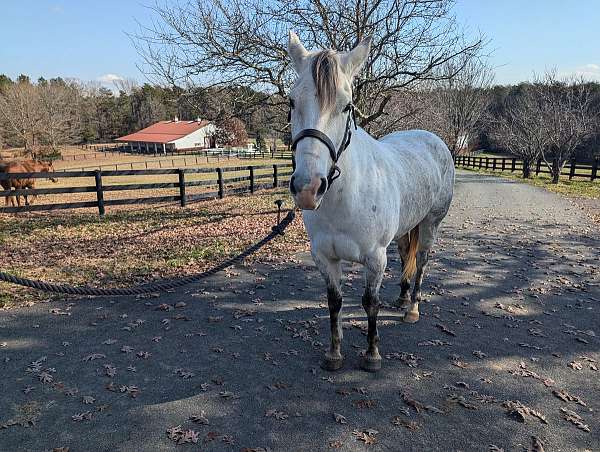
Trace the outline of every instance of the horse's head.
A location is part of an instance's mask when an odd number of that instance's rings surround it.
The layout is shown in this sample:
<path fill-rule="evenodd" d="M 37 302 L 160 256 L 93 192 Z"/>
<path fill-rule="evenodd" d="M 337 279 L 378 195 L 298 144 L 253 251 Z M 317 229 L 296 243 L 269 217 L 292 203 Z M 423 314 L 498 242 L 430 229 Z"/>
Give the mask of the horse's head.
<path fill-rule="evenodd" d="M 39 170 L 42 172 L 55 172 L 52 161 L 44 162 L 39 161 L 41 162 L 38 162 L 39 166 Z M 49 179 L 54 183 L 58 182 L 57 178 L 50 177 Z"/>
<path fill-rule="evenodd" d="M 353 127 L 352 81 L 368 57 L 371 39 L 364 39 L 350 52 L 337 52 L 330 50 L 308 52 L 300 42 L 298 36 L 290 31 L 288 51 L 298 77 L 290 93 L 290 112 L 291 130 L 296 167 L 290 181 L 290 190 L 298 207 L 313 210 L 318 208 L 330 184 L 339 174 L 336 164 L 338 157 L 349 143 L 350 137 L 350 127 Z"/>

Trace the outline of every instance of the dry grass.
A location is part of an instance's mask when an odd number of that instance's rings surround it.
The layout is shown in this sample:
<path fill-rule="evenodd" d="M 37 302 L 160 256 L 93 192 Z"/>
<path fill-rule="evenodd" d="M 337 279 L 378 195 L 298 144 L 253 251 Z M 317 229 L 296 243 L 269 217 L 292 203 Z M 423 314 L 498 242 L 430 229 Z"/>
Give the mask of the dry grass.
<path fill-rule="evenodd" d="M 51 281 L 109 287 L 132 284 L 157 278 L 189 274 L 203 270 L 242 250 L 268 233 L 276 218 L 274 201 L 280 198 L 285 200 L 288 207 L 292 204 L 286 189 L 261 191 L 254 195 L 232 196 L 224 199 L 193 204 L 184 209 L 170 206 L 150 209 L 134 209 L 110 211 L 101 220 L 95 212 L 80 212 L 9 215 L 0 215 L 0 253 L 3 257 L 0 268 L 13 274 Z M 277 239 L 253 257 L 262 261 L 276 261 L 289 259 L 294 252 L 309 249 L 301 219 L 296 219 L 284 237 Z M 5 307 L 49 299 L 49 295 L 0 282 L 0 305 Z"/>
<path fill-rule="evenodd" d="M 229 158 L 225 156 L 219 156 L 203 157 L 191 155 L 170 155 L 166 156 L 149 154 L 106 153 L 100 153 L 90 149 L 83 149 L 77 146 L 65 146 L 60 149 L 61 154 L 68 159 L 54 161 L 53 165 L 56 170 L 70 170 L 74 171 L 100 169 L 115 170 L 115 164 L 119 170 L 134 169 L 170 168 L 194 166 L 194 167 L 236 165 L 251 165 L 281 163 L 281 159 L 274 160 L 268 159 L 245 159 Z M 22 158 L 23 149 L 14 148 L 0 151 L 0 159 L 18 159 Z M 76 160 L 68 158 L 68 156 L 76 156 Z"/>

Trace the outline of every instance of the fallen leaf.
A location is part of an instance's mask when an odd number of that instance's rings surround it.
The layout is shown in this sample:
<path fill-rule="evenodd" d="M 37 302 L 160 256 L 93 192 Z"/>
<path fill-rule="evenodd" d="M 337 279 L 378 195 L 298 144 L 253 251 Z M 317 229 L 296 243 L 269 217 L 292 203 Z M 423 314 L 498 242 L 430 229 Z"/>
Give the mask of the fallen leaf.
<path fill-rule="evenodd" d="M 532 436 L 532 443 L 527 452 L 545 452 L 544 445 L 542 441 L 538 438 L 536 436 Z"/>
<path fill-rule="evenodd" d="M 456 336 L 456 333 L 448 328 L 448 327 L 441 323 L 436 323 L 435 326 L 437 327 L 443 332 L 451 336 Z"/>
<path fill-rule="evenodd" d="M 191 421 L 202 425 L 209 425 L 209 422 L 205 415 L 204 411 L 201 411 L 200 414 L 192 415 L 189 418 Z"/>
<path fill-rule="evenodd" d="M 567 391 L 563 390 L 556 389 L 552 391 L 552 392 L 555 396 L 562 400 L 566 402 L 572 401 L 582 406 L 587 406 L 585 402 L 578 397 L 570 394 Z"/>
<path fill-rule="evenodd" d="M 506 401 L 502 403 L 503 407 L 507 409 L 507 414 L 516 418 L 520 422 L 526 422 L 526 415 L 530 416 L 535 417 L 545 424 L 549 424 L 543 414 L 523 404 L 519 401 Z"/>
<path fill-rule="evenodd" d="M 333 413 L 334 418 L 335 422 L 342 424 L 347 424 L 347 420 L 346 420 L 345 416 L 341 415 L 342 414 Z"/>
<path fill-rule="evenodd" d="M 410 430 L 415 431 L 419 430 L 421 427 L 417 422 L 413 421 L 408 421 L 404 419 L 399 416 L 395 416 L 392 420 L 391 423 L 397 426 L 402 426 Z"/>
<path fill-rule="evenodd" d="M 583 418 L 573 411 L 565 408 L 559 408 L 563 414 L 564 419 L 570 422 L 580 429 L 587 432 L 591 431 L 588 425 L 583 423 Z"/>
<path fill-rule="evenodd" d="M 355 430 L 351 433 L 356 437 L 357 440 L 362 441 L 367 445 L 371 445 L 376 444 L 377 440 L 375 436 L 378 432 L 374 430 L 369 429 L 364 431 Z"/>

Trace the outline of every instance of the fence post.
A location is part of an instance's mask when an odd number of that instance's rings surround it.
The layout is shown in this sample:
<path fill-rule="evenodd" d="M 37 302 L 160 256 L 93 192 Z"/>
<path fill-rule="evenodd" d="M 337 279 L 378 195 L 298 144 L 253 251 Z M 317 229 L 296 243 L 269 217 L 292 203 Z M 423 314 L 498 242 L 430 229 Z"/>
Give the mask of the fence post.
<path fill-rule="evenodd" d="M 599 158 L 595 158 L 593 161 L 592 165 L 591 180 L 592 181 L 593 181 L 597 178 L 597 174 L 598 168 Z"/>
<path fill-rule="evenodd" d="M 503 172 L 505 171 L 506 163 L 506 159 L 504 156 L 502 159 L 501 171 Z"/>
<path fill-rule="evenodd" d="M 186 205 L 186 194 L 185 177 L 185 173 L 184 169 L 179 168 L 181 169 L 178 169 L 179 182 L 180 202 L 181 207 L 185 207 Z"/>
<path fill-rule="evenodd" d="M 569 180 L 572 180 L 575 174 L 576 166 L 576 160 L 574 157 L 571 161 L 571 163 L 569 175 Z"/>
<path fill-rule="evenodd" d="M 496 171 L 497 165 L 497 159 L 495 156 L 493 159 L 492 166 L 492 170 L 495 171 Z"/>
<path fill-rule="evenodd" d="M 254 172 L 254 168 L 253 166 L 249 166 L 248 168 L 250 173 L 250 192 L 253 194 L 255 190 Z"/>
<path fill-rule="evenodd" d="M 538 159 L 536 165 L 536 170 L 535 175 L 538 176 L 540 172 L 541 168 L 541 159 Z"/>
<path fill-rule="evenodd" d="M 221 168 L 217 168 L 218 182 L 218 195 L 221 200 L 224 196 L 223 176 L 223 172 Z"/>
<path fill-rule="evenodd" d="M 101 217 L 105 215 L 105 210 L 103 194 L 103 189 L 101 171 L 96 169 L 95 174 L 95 182 L 97 198 L 97 203 L 99 214 Z"/>
<path fill-rule="evenodd" d="M 276 188 L 278 187 L 278 168 L 276 164 L 274 164 L 273 167 L 273 187 Z"/>
<path fill-rule="evenodd" d="M 511 168 L 511 172 L 514 172 L 516 169 L 516 157 L 513 157 L 512 160 Z"/>

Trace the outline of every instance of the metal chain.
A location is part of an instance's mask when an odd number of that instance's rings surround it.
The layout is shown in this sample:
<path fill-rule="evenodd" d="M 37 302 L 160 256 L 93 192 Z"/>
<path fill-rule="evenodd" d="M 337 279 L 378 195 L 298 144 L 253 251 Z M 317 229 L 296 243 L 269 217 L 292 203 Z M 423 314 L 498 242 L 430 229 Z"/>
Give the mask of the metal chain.
<path fill-rule="evenodd" d="M 226 260 L 214 267 L 200 273 L 184 277 L 172 279 L 165 279 L 150 283 L 145 283 L 137 286 L 118 288 L 97 288 L 86 286 L 74 286 L 50 283 L 16 276 L 0 271 L 0 281 L 49 292 L 76 295 L 105 296 L 114 296 L 137 295 L 170 290 L 181 287 L 200 280 L 217 273 L 232 265 L 236 264 L 257 251 L 278 236 L 283 235 L 285 230 L 295 218 L 295 210 L 290 210 L 284 219 L 276 224 L 268 235 L 239 254 Z"/>

